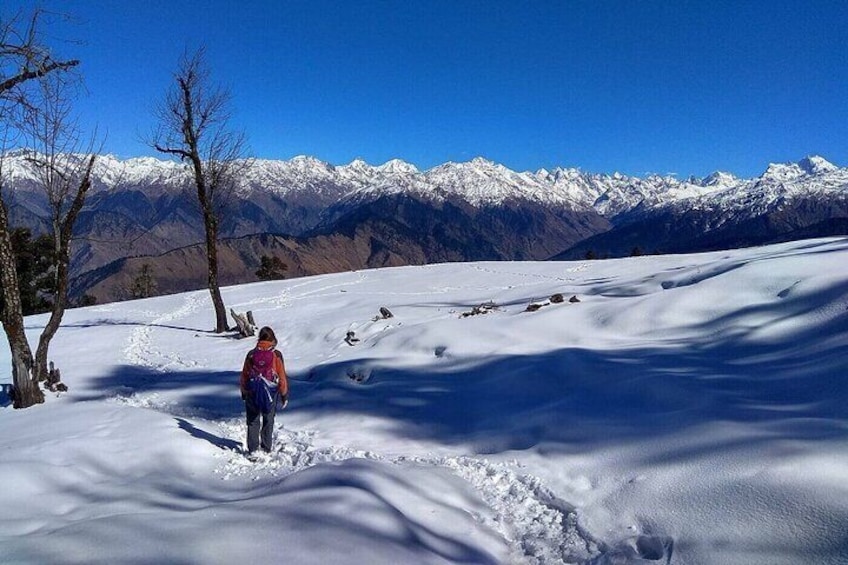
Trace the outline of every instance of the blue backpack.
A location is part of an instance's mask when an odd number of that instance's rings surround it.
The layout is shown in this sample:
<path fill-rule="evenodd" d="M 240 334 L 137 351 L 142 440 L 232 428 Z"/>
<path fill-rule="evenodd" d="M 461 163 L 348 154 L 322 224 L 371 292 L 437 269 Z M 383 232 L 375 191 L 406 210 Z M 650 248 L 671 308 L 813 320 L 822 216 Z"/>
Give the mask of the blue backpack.
<path fill-rule="evenodd" d="M 251 353 L 250 362 L 250 371 L 248 381 L 248 388 L 251 394 L 254 406 L 262 413 L 267 413 L 273 410 L 279 394 L 278 384 L 280 379 L 274 370 L 274 363 L 275 351 L 271 349 L 265 350 L 257 348 Z"/>

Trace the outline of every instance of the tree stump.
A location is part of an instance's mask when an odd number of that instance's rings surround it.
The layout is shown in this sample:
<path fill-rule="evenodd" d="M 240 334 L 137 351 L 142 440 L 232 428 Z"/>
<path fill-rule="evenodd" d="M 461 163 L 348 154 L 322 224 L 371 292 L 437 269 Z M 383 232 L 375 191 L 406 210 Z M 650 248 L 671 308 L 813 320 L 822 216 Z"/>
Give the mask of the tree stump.
<path fill-rule="evenodd" d="M 247 337 L 253 337 L 256 333 L 256 326 L 253 317 L 252 312 L 248 311 L 245 315 L 236 313 L 232 308 L 230 314 L 236 323 L 240 338 Z"/>
<path fill-rule="evenodd" d="M 45 384 L 48 390 L 52 392 L 67 392 L 68 388 L 61 380 L 60 370 L 55 366 L 52 360 L 49 364 L 49 368 Z"/>

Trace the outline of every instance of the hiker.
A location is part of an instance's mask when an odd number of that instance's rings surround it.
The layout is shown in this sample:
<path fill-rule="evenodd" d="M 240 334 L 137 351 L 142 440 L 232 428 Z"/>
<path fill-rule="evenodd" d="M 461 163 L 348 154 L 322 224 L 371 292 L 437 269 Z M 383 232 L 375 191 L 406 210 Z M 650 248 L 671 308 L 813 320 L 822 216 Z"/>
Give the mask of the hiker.
<path fill-rule="evenodd" d="M 249 457 L 253 456 L 258 448 L 267 453 L 271 451 L 273 439 L 273 430 L 277 401 L 281 401 L 282 409 L 287 405 L 288 383 L 282 354 L 276 348 L 277 340 L 273 330 L 268 326 L 260 328 L 257 346 L 247 354 L 241 374 L 240 380 L 241 396 L 245 403 L 247 427 L 247 448 Z"/>

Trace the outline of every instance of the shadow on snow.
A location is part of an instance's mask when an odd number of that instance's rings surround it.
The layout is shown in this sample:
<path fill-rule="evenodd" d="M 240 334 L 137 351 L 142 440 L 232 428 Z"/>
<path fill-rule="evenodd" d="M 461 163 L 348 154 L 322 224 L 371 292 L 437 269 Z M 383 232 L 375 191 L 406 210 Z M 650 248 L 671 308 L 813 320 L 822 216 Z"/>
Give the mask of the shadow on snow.
<path fill-rule="evenodd" d="M 639 439 L 661 438 L 695 427 L 741 423 L 752 424 L 739 439 L 740 446 L 777 439 L 827 440 L 845 437 L 848 430 L 848 340 L 848 310 L 830 316 L 828 321 L 792 325 L 792 318 L 815 316 L 819 311 L 848 303 L 848 282 L 795 299 L 790 292 L 772 303 L 743 308 L 730 315 L 681 330 L 692 337 L 664 341 L 661 346 L 613 349 L 564 348 L 534 355 L 510 355 L 473 359 L 452 358 L 449 344 L 435 349 L 431 363 L 412 367 L 391 366 L 390 361 L 362 358 L 314 366 L 305 374 L 292 374 L 290 410 L 317 416 L 354 413 L 393 420 L 397 436 L 453 443 L 470 442 L 478 452 L 489 453 L 543 445 L 549 449 L 577 450 Z M 75 396 L 82 400 L 161 393 L 168 401 L 165 411 L 184 418 L 197 417 L 217 419 L 243 416 L 243 405 L 238 396 L 238 371 L 181 371 L 165 373 L 138 366 L 121 366 Z M 761 320 L 787 321 L 785 333 L 769 337 Z M 699 448 L 703 455 L 729 446 L 711 445 L 706 437 Z"/>
<path fill-rule="evenodd" d="M 0 408 L 5 408 L 12 405 L 11 392 L 12 383 L 4 383 L 0 385 Z"/>
<path fill-rule="evenodd" d="M 601 445 L 641 438 L 663 437 L 693 427 L 729 423 L 754 423 L 763 432 L 739 441 L 748 442 L 788 439 L 824 440 L 845 437 L 848 432 L 848 378 L 848 312 L 772 341 L 754 338 L 745 321 L 762 313 L 742 309 L 735 320 L 716 320 L 716 328 L 738 328 L 717 338 L 709 326 L 697 328 L 699 339 L 683 339 L 658 347 L 594 350 L 567 348 L 535 355 L 510 355 L 469 361 L 451 359 L 449 346 L 434 352 L 434 362 L 425 367 L 396 368 L 383 361 L 366 358 L 316 366 L 293 390 L 291 409 L 313 412 L 319 415 L 340 412 L 360 413 L 394 420 L 399 435 L 450 442 L 471 442 L 481 453 L 527 448 L 544 443 L 548 448 L 578 449 L 587 444 Z M 806 315 L 823 305 L 809 300 L 788 308 L 785 302 L 779 306 L 786 316 Z M 848 284 L 822 294 L 823 304 L 848 296 Z M 728 446 L 705 446 L 704 451 Z"/>
<path fill-rule="evenodd" d="M 100 400 L 118 397 L 136 400 L 139 405 L 154 408 L 183 417 L 198 417 L 206 419 L 224 419 L 243 415 L 244 407 L 239 395 L 239 371 L 209 371 L 205 370 L 163 371 L 135 365 L 120 365 L 113 368 L 112 372 L 94 380 L 88 389 L 74 392 L 73 398 L 78 401 Z M 150 401 L 151 395 L 161 395 L 161 400 Z"/>

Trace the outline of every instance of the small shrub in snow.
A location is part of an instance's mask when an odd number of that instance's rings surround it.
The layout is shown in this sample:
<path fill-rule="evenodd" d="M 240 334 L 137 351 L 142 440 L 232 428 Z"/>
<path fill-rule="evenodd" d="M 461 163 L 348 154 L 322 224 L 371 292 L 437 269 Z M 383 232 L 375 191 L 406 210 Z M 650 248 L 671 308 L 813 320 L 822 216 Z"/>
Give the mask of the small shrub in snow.
<path fill-rule="evenodd" d="M 357 383 L 363 384 L 363 383 L 367 382 L 370 377 L 371 371 L 367 368 L 356 366 L 348 369 L 346 375 L 352 380 Z"/>
<path fill-rule="evenodd" d="M 353 331 L 348 331 L 347 333 L 344 341 L 349 345 L 353 346 L 354 345 L 360 341 L 360 339 L 355 336 L 355 332 Z"/>
<path fill-rule="evenodd" d="M 462 318 L 479 315 L 487 314 L 497 309 L 497 307 L 494 303 L 490 301 L 479 305 L 472 308 L 472 310 L 468 312 L 464 312 L 460 314 L 460 318 Z"/>
<path fill-rule="evenodd" d="M 385 307 L 381 307 L 379 310 L 379 315 L 373 318 L 372 321 L 378 321 L 382 319 L 389 319 L 395 317 L 389 309 Z"/>

